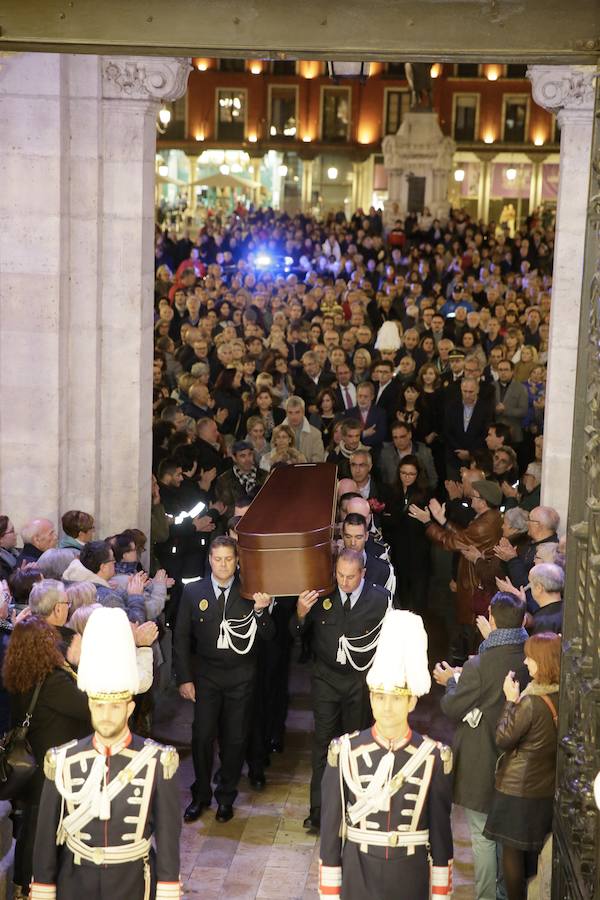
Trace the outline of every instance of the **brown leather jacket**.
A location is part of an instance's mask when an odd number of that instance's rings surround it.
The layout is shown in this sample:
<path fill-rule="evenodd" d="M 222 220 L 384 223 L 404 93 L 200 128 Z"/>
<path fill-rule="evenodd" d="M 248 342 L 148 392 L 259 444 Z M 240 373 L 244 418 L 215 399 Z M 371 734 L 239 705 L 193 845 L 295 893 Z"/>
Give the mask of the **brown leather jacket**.
<path fill-rule="evenodd" d="M 457 596 L 456 608 L 458 624 L 474 625 L 475 616 L 472 603 L 473 593 L 482 581 L 489 580 L 482 577 L 482 568 L 488 563 L 494 566 L 493 548 L 499 541 L 502 535 L 502 517 L 498 510 L 490 509 L 476 518 L 464 529 L 449 522 L 444 527 L 432 522 L 427 528 L 426 532 L 429 539 L 434 541 L 447 550 L 457 551 L 460 544 L 472 544 L 485 555 L 486 559 L 478 561 L 477 567 L 460 554 L 457 575 Z"/>
<path fill-rule="evenodd" d="M 496 729 L 496 741 L 498 748 L 505 752 L 498 762 L 495 785 L 497 790 L 508 795 L 530 798 L 545 798 L 553 796 L 555 784 L 557 730 L 550 710 L 538 693 L 544 693 L 543 690 L 523 695 L 518 703 L 506 702 Z M 558 691 L 547 695 L 558 712 Z"/>

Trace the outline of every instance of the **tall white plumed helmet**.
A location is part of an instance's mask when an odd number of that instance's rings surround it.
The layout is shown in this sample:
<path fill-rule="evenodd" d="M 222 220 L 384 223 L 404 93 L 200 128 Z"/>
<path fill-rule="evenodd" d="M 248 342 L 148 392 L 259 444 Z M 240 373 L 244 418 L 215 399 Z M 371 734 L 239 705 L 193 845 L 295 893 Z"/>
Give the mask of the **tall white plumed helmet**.
<path fill-rule="evenodd" d="M 428 641 L 422 618 L 414 613 L 402 610 L 389 610 L 385 615 L 373 663 L 367 674 L 367 684 L 370 690 L 376 692 L 405 694 L 417 697 L 427 694 L 431 687 L 431 677 L 429 671 L 427 651 Z"/>
<path fill-rule="evenodd" d="M 135 643 L 130 623 L 124 610 L 106 607 L 93 611 L 83 633 L 77 682 L 79 689 L 87 693 L 91 699 L 116 701 L 129 699 L 139 691 L 139 677 L 137 668 Z"/>
<path fill-rule="evenodd" d="M 376 340 L 374 345 L 376 350 L 392 350 L 397 351 L 401 345 L 401 338 L 395 321 L 386 321 L 381 326 L 378 331 Z"/>

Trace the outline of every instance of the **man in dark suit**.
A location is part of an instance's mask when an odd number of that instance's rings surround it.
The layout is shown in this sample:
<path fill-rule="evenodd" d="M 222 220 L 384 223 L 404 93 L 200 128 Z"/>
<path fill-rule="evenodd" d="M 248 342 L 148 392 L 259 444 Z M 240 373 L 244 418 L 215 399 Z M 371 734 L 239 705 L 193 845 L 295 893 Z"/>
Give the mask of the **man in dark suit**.
<path fill-rule="evenodd" d="M 366 727 L 372 722 L 365 678 L 375 651 L 374 640 L 390 602 L 389 591 L 366 581 L 362 556 L 352 550 L 345 549 L 340 552 L 336 564 L 336 591 L 322 598 L 317 591 L 306 590 L 299 596 L 296 611 L 290 622 L 292 636 L 311 634 L 314 659 L 311 676 L 313 709 L 315 724 L 312 753 L 312 776 L 310 790 L 310 812 L 303 825 L 313 833 L 320 828 L 321 782 L 330 741 L 338 735 Z M 372 649 L 363 649 L 370 644 Z"/>
<path fill-rule="evenodd" d="M 359 385 L 357 389 L 357 407 L 347 411 L 347 417 L 361 421 L 362 429 L 361 439 L 362 443 L 376 451 L 378 451 L 388 435 L 388 425 L 386 413 L 379 407 L 374 404 L 375 388 L 371 382 L 366 382 Z"/>
<path fill-rule="evenodd" d="M 296 394 L 303 399 L 308 412 L 317 412 L 315 402 L 320 391 L 327 387 L 331 387 L 335 380 L 335 375 L 321 368 L 317 354 L 312 351 L 307 351 L 302 358 L 302 370 L 295 373 Z"/>
<path fill-rule="evenodd" d="M 293 373 L 301 368 L 301 362 L 303 355 L 311 349 L 308 344 L 300 340 L 300 328 L 297 324 L 291 323 L 288 329 L 287 336 L 287 344 L 289 352 L 288 361 Z"/>
<path fill-rule="evenodd" d="M 496 402 L 496 394 L 493 381 L 484 376 L 481 364 L 479 358 L 475 355 L 465 357 L 463 373 L 463 378 L 472 378 L 478 381 L 479 385 L 479 398 L 489 407 L 490 413 L 490 418 L 493 419 Z M 460 400 L 460 388 L 461 381 L 456 381 L 449 385 L 445 396 L 447 404 L 450 400 Z"/>
<path fill-rule="evenodd" d="M 186 585 L 181 599 L 174 640 L 176 678 L 181 697 L 195 703 L 192 731 L 192 750 L 195 779 L 191 789 L 192 800 L 184 812 L 184 821 L 193 822 L 199 818 L 212 799 L 211 779 L 215 738 L 220 742 L 220 775 L 215 794 L 218 804 L 216 819 L 223 823 L 231 819 L 249 733 L 256 668 L 256 636 L 268 640 L 275 634 L 269 611 L 271 599 L 267 594 L 255 594 L 252 601 L 242 598 L 237 573 L 237 544 L 229 537 L 218 537 L 212 542 L 209 558 L 211 574 L 200 581 Z"/>
<path fill-rule="evenodd" d="M 348 363 L 342 363 L 337 366 L 335 371 L 337 386 L 334 390 L 335 402 L 336 410 L 347 412 L 356 406 L 357 389 L 355 385 L 352 381 L 352 372 Z"/>
<path fill-rule="evenodd" d="M 394 598 L 396 581 L 394 570 L 389 562 L 374 555 L 368 554 L 366 550 L 367 541 L 369 533 L 366 518 L 358 513 L 351 513 L 346 516 L 342 525 L 342 539 L 345 547 L 361 554 L 366 571 L 365 578 L 368 583 L 374 583 L 386 588 Z"/>
<path fill-rule="evenodd" d="M 444 440 L 446 448 L 447 477 L 457 481 L 461 465 L 467 464 L 472 451 L 485 448 L 485 439 L 491 419 L 491 411 L 488 405 L 479 398 L 479 382 L 471 378 L 463 378 L 460 385 L 461 398 L 449 403 L 445 410 L 444 425 Z"/>
<path fill-rule="evenodd" d="M 479 648 L 478 655 L 470 658 L 461 669 L 452 669 L 446 662 L 436 664 L 433 675 L 437 683 L 445 686 L 446 692 L 441 701 L 442 712 L 456 725 L 453 749 L 454 757 L 454 802 L 464 807 L 470 828 L 475 870 L 476 897 L 496 898 L 497 863 L 495 842 L 484 837 L 483 831 L 493 796 L 495 771 L 499 753 L 495 740 L 496 725 L 504 705 L 503 683 L 509 672 L 513 673 L 522 688 L 529 682 L 529 675 L 524 663 L 524 643 L 528 636 L 523 627 L 525 604 L 515 595 L 498 592 L 491 601 L 488 635 Z"/>
<path fill-rule="evenodd" d="M 383 409 L 387 417 L 388 423 L 391 423 L 399 403 L 400 393 L 400 384 L 394 377 L 394 364 L 389 360 L 380 360 L 375 365 L 373 369 L 373 378 L 377 386 L 377 391 L 375 397 L 375 405 Z"/>

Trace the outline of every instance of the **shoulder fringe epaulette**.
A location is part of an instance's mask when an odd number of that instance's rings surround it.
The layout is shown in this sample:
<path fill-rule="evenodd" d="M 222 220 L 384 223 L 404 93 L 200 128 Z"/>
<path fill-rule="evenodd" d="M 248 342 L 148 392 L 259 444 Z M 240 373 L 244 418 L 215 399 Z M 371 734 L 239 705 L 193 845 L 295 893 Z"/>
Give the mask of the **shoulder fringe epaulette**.
<path fill-rule="evenodd" d="M 453 764 L 453 756 L 452 751 L 450 747 L 442 743 L 438 743 L 438 747 L 441 759 L 443 764 L 443 768 L 444 774 L 448 775 L 452 772 Z"/>
<path fill-rule="evenodd" d="M 166 780 L 170 780 L 175 774 L 179 765 L 179 756 L 174 746 L 170 745 L 162 745 L 150 739 L 146 739 L 144 745 L 154 745 L 160 753 L 160 762 L 163 768 L 163 776 Z"/>
<path fill-rule="evenodd" d="M 56 757 L 59 750 L 63 749 L 67 749 L 76 745 L 77 741 L 73 740 L 60 746 L 51 748 L 46 752 L 44 760 L 44 773 L 46 778 L 53 781 L 55 780 L 57 763 L 56 765 Z"/>
<path fill-rule="evenodd" d="M 359 730 L 350 734 L 346 734 L 336 738 L 332 739 L 329 745 L 327 757 L 327 761 L 330 766 L 334 767 L 338 767 L 338 759 L 342 745 L 345 740 L 349 740 L 359 734 Z"/>

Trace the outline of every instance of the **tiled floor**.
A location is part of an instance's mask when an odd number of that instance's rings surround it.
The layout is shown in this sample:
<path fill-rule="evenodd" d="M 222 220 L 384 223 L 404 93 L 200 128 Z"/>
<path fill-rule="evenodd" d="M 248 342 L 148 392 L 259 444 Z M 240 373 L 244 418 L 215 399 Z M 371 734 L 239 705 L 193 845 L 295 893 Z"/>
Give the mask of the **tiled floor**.
<path fill-rule="evenodd" d="M 226 824 L 216 823 L 213 806 L 197 823 L 183 826 L 181 842 L 181 872 L 186 898 L 247 900 L 317 900 L 318 840 L 303 829 L 302 822 L 308 811 L 308 786 L 310 775 L 310 746 L 312 718 L 308 705 L 308 666 L 295 666 L 292 677 L 292 707 L 288 720 L 288 735 L 284 755 L 274 755 L 267 773 L 268 785 L 262 793 L 252 792 L 246 778 L 242 778 L 233 820 Z M 175 697 L 158 710 L 156 724 L 157 737 L 177 743 L 181 748 L 181 767 L 182 809 L 189 801 L 188 785 L 193 781 L 191 759 L 185 746 L 189 741 L 192 707 Z M 454 824 L 455 850 L 455 900 L 473 900 L 473 869 L 467 829 L 459 810 L 455 809 Z M 413 725 L 437 738 L 448 739 L 446 721 L 440 716 L 434 694 L 418 708 Z"/>

